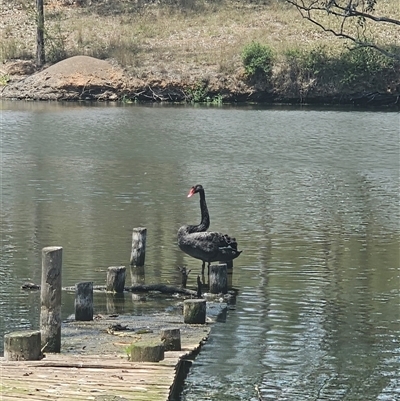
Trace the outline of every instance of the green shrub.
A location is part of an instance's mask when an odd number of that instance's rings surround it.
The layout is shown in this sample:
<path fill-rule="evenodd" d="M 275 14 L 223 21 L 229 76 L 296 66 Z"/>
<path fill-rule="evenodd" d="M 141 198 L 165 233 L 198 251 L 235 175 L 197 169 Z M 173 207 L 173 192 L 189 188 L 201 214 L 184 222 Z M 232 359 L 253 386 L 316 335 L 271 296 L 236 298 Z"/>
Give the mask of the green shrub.
<path fill-rule="evenodd" d="M 273 62 L 273 51 L 267 46 L 254 41 L 249 44 L 245 46 L 242 52 L 242 60 L 245 70 L 246 75 L 250 77 L 260 74 L 270 76 L 272 72 Z"/>
<path fill-rule="evenodd" d="M 372 48 L 364 47 L 344 51 L 340 57 L 340 61 L 343 73 L 341 77 L 341 83 L 346 85 L 354 83 L 358 81 L 369 81 L 377 78 L 381 75 L 394 68 L 396 64 L 395 60 L 386 56 Z"/>
<path fill-rule="evenodd" d="M 191 102 L 194 103 L 200 103 L 207 102 L 208 94 L 207 86 L 206 84 L 202 82 L 198 82 L 194 87 L 190 88 L 187 89 L 188 96 Z"/>
<path fill-rule="evenodd" d="M 296 49 L 289 50 L 284 54 L 287 63 L 292 70 L 292 72 L 300 77 L 309 79 L 318 78 L 320 82 L 330 80 L 338 73 L 332 63 L 335 58 L 329 54 L 328 50 L 323 46 L 319 46 L 308 51 Z"/>
<path fill-rule="evenodd" d="M 380 88 L 384 89 L 387 84 L 389 75 L 393 75 L 395 70 L 400 68 L 400 63 L 371 48 L 364 47 L 364 48 L 345 49 L 339 53 L 332 54 L 324 47 L 319 46 L 308 51 L 295 49 L 290 50 L 285 53 L 285 57 L 286 71 L 289 72 L 289 79 L 293 82 L 309 82 L 312 80 L 317 86 L 326 85 L 339 91 L 348 90 L 355 90 L 373 88 Z"/>

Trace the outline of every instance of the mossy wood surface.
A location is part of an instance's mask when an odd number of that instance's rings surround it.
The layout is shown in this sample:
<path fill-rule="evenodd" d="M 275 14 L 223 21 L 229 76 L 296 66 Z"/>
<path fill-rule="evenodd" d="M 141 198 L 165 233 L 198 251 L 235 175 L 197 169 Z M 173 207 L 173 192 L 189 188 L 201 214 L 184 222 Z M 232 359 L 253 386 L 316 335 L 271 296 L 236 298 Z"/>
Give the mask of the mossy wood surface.
<path fill-rule="evenodd" d="M 204 339 L 208 337 L 210 328 L 206 326 L 202 327 L 188 327 L 181 324 L 182 351 L 165 351 L 163 360 L 159 362 L 134 362 L 128 361 L 126 349 L 132 342 L 131 337 L 113 335 L 107 334 L 104 328 L 116 323 L 126 324 L 126 320 L 108 320 L 101 321 L 79 322 L 73 321 L 64 328 L 63 348 L 61 353 L 47 353 L 44 359 L 35 361 L 6 361 L 5 357 L 0 357 L 0 392 L 2 401 L 36 401 L 50 400 L 69 401 L 94 399 L 109 400 L 117 399 L 135 401 L 167 401 L 176 382 L 177 375 L 176 368 L 182 357 L 187 356 L 198 350 Z M 140 335 L 144 341 L 149 336 L 161 342 L 159 323 L 136 317 L 137 323 L 140 327 L 146 322 L 153 329 L 153 333 Z M 138 329 L 132 332 L 122 333 L 138 337 Z M 93 329 L 93 336 L 87 335 Z M 81 334 L 69 335 L 81 331 Z"/>
<path fill-rule="evenodd" d="M 37 360 L 41 359 L 41 335 L 40 331 L 19 331 L 4 335 L 4 351 L 5 359 L 9 361 L 32 360 Z"/>
<path fill-rule="evenodd" d="M 158 362 L 164 359 L 164 348 L 165 350 L 164 344 L 160 341 L 155 341 L 141 340 L 143 341 L 138 341 L 134 343 L 130 346 L 130 360 L 133 362 Z"/>
<path fill-rule="evenodd" d="M 183 313 L 184 317 L 184 322 L 188 324 L 204 324 L 206 319 L 206 300 L 202 299 L 189 299 L 184 301 Z"/>

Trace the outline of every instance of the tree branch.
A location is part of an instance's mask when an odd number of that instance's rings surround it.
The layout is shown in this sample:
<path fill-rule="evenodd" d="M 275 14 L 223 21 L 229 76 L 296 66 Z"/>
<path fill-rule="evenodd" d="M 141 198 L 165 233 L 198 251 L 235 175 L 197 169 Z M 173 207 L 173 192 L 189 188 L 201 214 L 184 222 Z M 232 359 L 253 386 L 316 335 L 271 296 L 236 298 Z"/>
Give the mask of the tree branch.
<path fill-rule="evenodd" d="M 374 49 L 386 56 L 400 61 L 400 53 L 389 51 L 380 45 L 363 39 L 359 36 L 348 33 L 346 23 L 357 19 L 358 24 L 360 19 L 367 20 L 377 23 L 381 22 L 390 24 L 400 26 L 400 20 L 395 19 L 383 16 L 378 16 L 362 11 L 358 11 L 356 8 L 359 4 L 354 5 L 353 0 L 349 0 L 346 6 L 339 5 L 335 0 L 328 1 L 327 3 L 322 3 L 318 0 L 312 0 L 308 3 L 304 0 L 286 0 L 286 2 L 296 7 L 302 17 L 320 28 L 324 31 L 332 34 L 337 37 L 346 39 L 352 42 L 358 47 L 366 47 Z M 320 21 L 315 15 L 317 13 L 326 13 L 331 16 L 341 19 L 340 25 L 337 29 L 330 27 L 325 23 Z M 373 5 L 368 5 L 369 9 L 373 11 Z M 359 3 L 364 6 L 364 0 Z M 365 23 L 361 25 L 365 30 Z"/>

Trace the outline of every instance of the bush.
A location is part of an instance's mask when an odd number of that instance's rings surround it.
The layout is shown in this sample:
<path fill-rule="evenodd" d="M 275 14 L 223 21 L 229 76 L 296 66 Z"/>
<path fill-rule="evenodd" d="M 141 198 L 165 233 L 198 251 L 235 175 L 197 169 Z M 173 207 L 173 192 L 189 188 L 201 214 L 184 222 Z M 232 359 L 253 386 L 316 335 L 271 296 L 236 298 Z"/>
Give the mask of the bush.
<path fill-rule="evenodd" d="M 388 76 L 394 74 L 394 71 L 400 67 L 399 63 L 392 59 L 387 57 L 371 48 L 364 48 L 346 49 L 336 54 L 332 54 L 324 47 L 319 46 L 311 50 L 307 51 L 295 49 L 287 51 L 285 55 L 286 70 L 292 82 L 301 83 L 314 82 L 314 86 L 326 85 L 339 91 L 356 90 L 362 88 L 365 90 L 379 89 L 384 90 L 386 85 L 390 80 Z"/>
<path fill-rule="evenodd" d="M 242 54 L 242 60 L 245 70 L 246 75 L 250 77 L 261 74 L 268 76 L 270 76 L 272 72 L 273 60 L 273 51 L 267 46 L 253 41 L 248 45 L 244 47 Z"/>
<path fill-rule="evenodd" d="M 396 68 L 396 64 L 399 64 L 394 59 L 387 57 L 381 53 L 371 48 L 364 47 L 346 51 L 341 54 L 340 61 L 343 67 L 343 75 L 341 78 L 341 83 L 345 85 L 354 83 L 358 81 L 369 81 L 378 79 L 381 75 L 385 75 L 390 70 Z"/>
<path fill-rule="evenodd" d="M 330 80 L 336 76 L 338 71 L 335 71 L 335 67 L 331 63 L 335 59 L 324 46 L 317 46 L 316 48 L 309 50 L 304 50 L 296 49 L 288 50 L 285 54 L 286 63 L 288 64 L 295 74 L 303 78 L 309 79 L 318 78 L 319 81 L 323 81 Z"/>

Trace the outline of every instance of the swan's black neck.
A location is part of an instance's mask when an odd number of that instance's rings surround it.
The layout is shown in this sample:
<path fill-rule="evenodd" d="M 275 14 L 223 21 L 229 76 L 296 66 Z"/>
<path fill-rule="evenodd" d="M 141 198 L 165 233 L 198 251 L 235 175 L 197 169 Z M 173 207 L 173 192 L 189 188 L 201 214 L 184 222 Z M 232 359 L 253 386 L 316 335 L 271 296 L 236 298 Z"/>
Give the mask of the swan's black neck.
<path fill-rule="evenodd" d="M 200 224 L 187 226 L 187 229 L 189 233 L 202 232 L 206 231 L 209 228 L 210 224 L 210 219 L 206 202 L 204 190 L 199 190 L 198 192 L 200 196 L 200 204 L 201 216 L 201 220 Z"/>
<path fill-rule="evenodd" d="M 204 190 L 200 190 L 202 191 L 199 191 L 200 199 L 201 220 L 201 221 L 198 227 L 198 231 L 200 232 L 205 231 L 209 228 L 210 224 L 210 219 L 208 210 L 205 198 L 205 194 Z"/>

